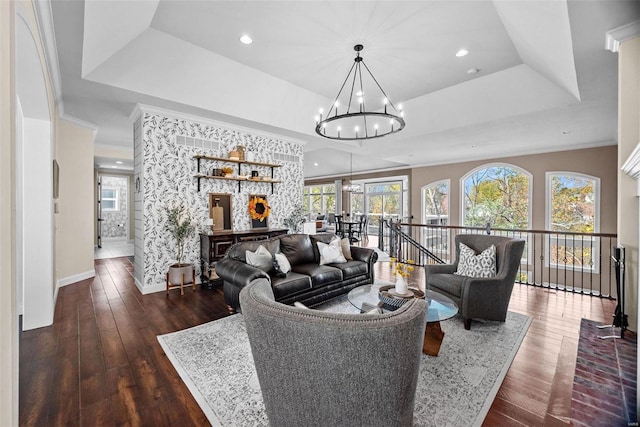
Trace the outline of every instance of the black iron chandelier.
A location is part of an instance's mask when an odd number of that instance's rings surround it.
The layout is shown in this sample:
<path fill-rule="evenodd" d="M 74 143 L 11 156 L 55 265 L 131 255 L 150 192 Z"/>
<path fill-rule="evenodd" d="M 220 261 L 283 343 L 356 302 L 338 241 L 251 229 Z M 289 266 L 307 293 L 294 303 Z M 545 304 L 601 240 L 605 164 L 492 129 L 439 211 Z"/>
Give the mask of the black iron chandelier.
<path fill-rule="evenodd" d="M 399 132 L 405 127 L 404 115 L 401 105 L 395 106 L 390 100 L 365 63 L 359 53 L 364 49 L 363 45 L 359 44 L 354 46 L 357 55 L 352 66 L 327 114 L 323 116 L 324 110 L 320 109 L 319 115 L 315 117 L 316 125 L 315 132 L 323 137 L 335 140 L 360 140 L 376 138 Z M 365 99 L 377 106 L 372 110 L 367 110 Z M 351 84 L 351 90 L 343 95 L 343 91 L 349 80 Z M 362 65 L 370 78 L 363 80 Z M 376 87 L 380 94 L 379 105 L 375 99 Z M 344 111 L 340 115 L 339 111 Z"/>

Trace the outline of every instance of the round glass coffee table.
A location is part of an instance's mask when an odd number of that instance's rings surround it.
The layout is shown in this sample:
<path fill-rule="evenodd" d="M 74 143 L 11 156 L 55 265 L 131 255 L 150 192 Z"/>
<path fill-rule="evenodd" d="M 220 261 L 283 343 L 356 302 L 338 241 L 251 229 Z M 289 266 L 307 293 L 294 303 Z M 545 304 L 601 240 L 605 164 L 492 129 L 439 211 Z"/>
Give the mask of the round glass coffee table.
<path fill-rule="evenodd" d="M 425 299 L 428 305 L 427 318 L 427 323 L 425 331 L 425 338 L 423 346 L 423 352 L 433 356 L 437 356 L 443 339 L 445 335 L 440 326 L 440 322 L 451 318 L 458 313 L 458 308 L 454 302 L 449 298 L 441 294 L 428 289 L 425 293 Z M 380 285 L 364 285 L 355 288 L 348 293 L 348 301 L 359 310 L 363 311 L 363 306 L 366 308 L 379 305 L 380 300 L 378 296 Z M 385 306 L 382 306 L 383 310 L 392 311 Z"/>

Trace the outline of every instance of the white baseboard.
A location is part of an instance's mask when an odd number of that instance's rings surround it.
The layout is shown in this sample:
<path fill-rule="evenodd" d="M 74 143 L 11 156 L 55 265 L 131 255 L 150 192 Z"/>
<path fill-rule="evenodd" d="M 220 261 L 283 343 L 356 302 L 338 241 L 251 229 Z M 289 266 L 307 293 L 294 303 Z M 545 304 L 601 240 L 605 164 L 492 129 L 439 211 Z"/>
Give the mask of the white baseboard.
<path fill-rule="evenodd" d="M 59 279 L 57 283 L 56 289 L 61 287 L 81 281 L 86 279 L 95 277 L 95 269 L 93 269 L 88 271 Z"/>
<path fill-rule="evenodd" d="M 134 276 L 134 282 L 139 291 L 143 294 L 144 294 L 143 290 L 143 286 L 141 282 L 139 281 L 137 277 Z"/>

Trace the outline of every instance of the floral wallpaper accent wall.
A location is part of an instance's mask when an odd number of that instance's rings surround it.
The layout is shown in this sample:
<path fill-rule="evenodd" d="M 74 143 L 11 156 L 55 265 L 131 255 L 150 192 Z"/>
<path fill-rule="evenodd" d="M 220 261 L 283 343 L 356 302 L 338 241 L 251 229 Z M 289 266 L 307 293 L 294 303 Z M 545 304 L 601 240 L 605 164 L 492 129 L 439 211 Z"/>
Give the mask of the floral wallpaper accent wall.
<path fill-rule="evenodd" d="M 196 264 L 196 274 L 199 275 L 200 242 L 198 233 L 205 231 L 205 221 L 209 216 L 208 193 L 228 193 L 232 195 L 232 222 L 234 231 L 248 230 L 252 227 L 247 209 L 249 194 L 265 194 L 272 210 L 269 219 L 269 228 L 282 228 L 284 220 L 302 199 L 303 187 L 303 146 L 297 143 L 218 126 L 194 121 L 146 111 L 142 109 L 142 138 L 137 138 L 142 146 L 141 161 L 136 167 L 136 175 L 140 177 L 140 194 L 136 198 L 136 205 L 141 202 L 141 211 L 136 207 L 136 221 L 142 215 L 143 288 L 165 284 L 168 267 L 175 262 L 175 242 L 165 230 L 166 215 L 163 209 L 173 200 L 181 200 L 190 210 L 196 223 L 197 233 L 187 241 L 185 248 L 185 259 Z M 284 182 L 274 184 L 272 194 L 271 184 L 258 182 L 241 182 L 239 191 L 237 181 L 201 179 L 200 192 L 197 187 L 197 160 L 192 157 L 197 154 L 226 158 L 239 144 L 250 148 L 254 153 L 254 161 L 281 164 L 282 167 L 274 168 L 274 178 Z M 219 149 L 199 148 L 175 143 L 177 135 L 219 142 Z M 211 169 L 232 166 L 236 175 L 238 165 L 212 161 L 201 160 L 201 173 L 210 175 Z M 270 176 L 270 168 L 242 165 L 242 174 L 250 174 L 252 169 L 258 169 L 261 175 Z M 274 153 L 291 154 L 296 161 L 274 161 Z M 136 266 L 138 262 L 138 252 L 136 252 Z"/>

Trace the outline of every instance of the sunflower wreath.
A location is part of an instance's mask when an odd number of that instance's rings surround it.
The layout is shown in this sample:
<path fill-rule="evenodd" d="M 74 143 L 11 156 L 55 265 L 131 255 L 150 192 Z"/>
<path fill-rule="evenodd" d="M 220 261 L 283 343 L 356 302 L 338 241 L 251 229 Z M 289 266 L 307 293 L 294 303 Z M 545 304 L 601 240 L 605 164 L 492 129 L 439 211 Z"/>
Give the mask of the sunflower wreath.
<path fill-rule="evenodd" d="M 255 220 L 259 220 L 261 222 L 269 216 L 271 210 L 265 198 L 254 196 L 249 201 L 248 209 L 251 219 Z"/>

